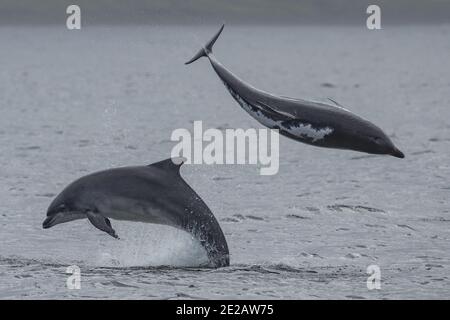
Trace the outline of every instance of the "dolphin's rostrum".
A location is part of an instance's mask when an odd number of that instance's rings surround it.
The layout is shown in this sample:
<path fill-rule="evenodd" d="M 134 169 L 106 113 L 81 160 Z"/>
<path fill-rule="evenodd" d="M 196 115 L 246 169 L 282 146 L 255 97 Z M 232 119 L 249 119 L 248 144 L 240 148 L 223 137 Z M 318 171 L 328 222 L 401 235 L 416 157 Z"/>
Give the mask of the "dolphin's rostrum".
<path fill-rule="evenodd" d="M 47 217 L 43 224 L 43 228 L 49 228 L 57 224 L 71 221 L 86 218 L 96 227 L 116 238 L 119 238 L 112 226 L 109 219 L 133 221 L 168 225 L 188 232 L 199 241 L 207 253 L 210 267 L 223 267 L 229 265 L 229 252 L 225 237 L 216 219 L 208 207 L 196 193 L 182 178 L 179 171 L 182 163 L 179 159 L 168 159 L 146 166 L 140 166 L 116 168 L 98 172 L 85 176 L 68 185 L 53 201 L 47 210 Z"/>
<path fill-rule="evenodd" d="M 272 129 L 279 129 L 280 134 L 301 142 L 322 147 L 354 150 L 374 154 L 385 154 L 404 159 L 404 154 L 397 148 L 382 130 L 370 122 L 350 112 L 331 99 L 327 102 L 319 102 L 274 95 L 255 88 L 241 80 L 221 64 L 212 53 L 212 48 L 223 29 L 224 24 L 208 43 L 190 60 L 186 64 L 191 63 L 202 57 L 207 57 L 215 71 L 233 97 L 240 105 L 246 111 L 260 123 Z"/>

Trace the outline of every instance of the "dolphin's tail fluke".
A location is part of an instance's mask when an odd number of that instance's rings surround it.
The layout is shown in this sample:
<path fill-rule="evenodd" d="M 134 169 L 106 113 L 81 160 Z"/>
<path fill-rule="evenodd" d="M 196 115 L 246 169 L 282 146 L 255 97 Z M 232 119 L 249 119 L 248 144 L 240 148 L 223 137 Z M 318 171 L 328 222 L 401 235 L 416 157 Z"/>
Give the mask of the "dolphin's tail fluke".
<path fill-rule="evenodd" d="M 190 60 L 185 63 L 186 65 L 191 63 L 197 60 L 202 57 L 206 56 L 210 53 L 212 53 L 212 48 L 214 44 L 220 35 L 224 28 L 224 24 L 223 24 L 220 29 L 207 43 L 204 47 L 200 49 L 196 55 Z"/>

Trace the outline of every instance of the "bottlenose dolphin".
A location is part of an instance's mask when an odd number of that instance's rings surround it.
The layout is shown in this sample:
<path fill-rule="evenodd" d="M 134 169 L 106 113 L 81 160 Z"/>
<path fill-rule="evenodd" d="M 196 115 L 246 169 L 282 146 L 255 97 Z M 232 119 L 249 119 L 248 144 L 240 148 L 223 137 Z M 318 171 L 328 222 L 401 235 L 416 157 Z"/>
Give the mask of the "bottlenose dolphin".
<path fill-rule="evenodd" d="M 190 186 L 180 177 L 180 168 L 183 161 L 168 159 L 146 166 L 140 166 L 116 168 L 98 172 L 85 176 L 71 183 L 55 198 L 48 208 L 47 217 L 43 223 L 43 228 L 49 228 L 57 224 L 71 221 L 86 218 L 97 228 L 118 239 L 109 219 L 133 221 L 168 225 L 188 232 L 196 238 L 206 251 L 210 262 L 210 267 L 223 267 L 229 265 L 229 252 L 225 237 L 216 219 L 208 207 Z"/>
<path fill-rule="evenodd" d="M 279 96 L 257 89 L 241 80 L 221 64 L 212 53 L 213 46 L 224 28 L 223 24 L 220 29 L 208 43 L 190 60 L 184 64 L 189 64 L 202 57 L 207 57 L 215 71 L 233 97 L 240 105 L 246 111 L 259 122 L 270 129 L 278 129 L 281 134 L 297 141 L 316 146 L 341 149 L 347 149 L 374 154 L 385 154 L 394 156 L 398 158 L 404 158 L 404 154 L 397 148 L 382 130 L 370 122 L 352 113 L 329 98 L 330 102 L 319 102 Z"/>

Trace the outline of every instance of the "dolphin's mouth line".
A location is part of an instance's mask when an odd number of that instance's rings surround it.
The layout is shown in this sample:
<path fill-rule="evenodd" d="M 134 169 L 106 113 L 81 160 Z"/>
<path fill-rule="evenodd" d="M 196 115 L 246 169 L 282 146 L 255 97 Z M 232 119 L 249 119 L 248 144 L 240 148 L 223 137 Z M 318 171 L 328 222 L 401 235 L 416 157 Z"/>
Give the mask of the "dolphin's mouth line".
<path fill-rule="evenodd" d="M 56 215 L 52 215 L 54 216 L 49 216 L 44 220 L 43 224 L 43 228 L 46 229 L 47 229 L 55 225 Z"/>
<path fill-rule="evenodd" d="M 404 153 L 397 148 L 395 148 L 393 152 L 392 151 L 391 155 L 398 158 L 405 158 L 405 157 Z"/>
<path fill-rule="evenodd" d="M 50 216 L 47 216 L 42 225 L 44 229 L 47 229 L 52 227 L 58 224 L 75 220 L 83 218 L 86 216 L 85 213 L 76 211 L 62 211 L 54 214 Z"/>

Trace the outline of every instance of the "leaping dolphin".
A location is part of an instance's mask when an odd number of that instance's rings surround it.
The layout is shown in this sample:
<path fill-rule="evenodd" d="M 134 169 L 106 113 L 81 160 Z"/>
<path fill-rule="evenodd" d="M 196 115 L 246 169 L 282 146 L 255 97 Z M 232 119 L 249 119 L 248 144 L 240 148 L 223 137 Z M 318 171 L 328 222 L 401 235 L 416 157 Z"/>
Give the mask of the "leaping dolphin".
<path fill-rule="evenodd" d="M 216 219 L 208 207 L 190 186 L 180 177 L 180 159 L 174 160 L 168 159 L 146 166 L 125 167 L 111 169 L 94 173 L 83 177 L 71 183 L 55 198 L 48 208 L 47 217 L 43 223 L 43 228 L 49 228 L 57 224 L 71 221 L 86 218 L 97 228 L 118 239 L 118 237 L 108 218 L 119 220 L 133 221 L 168 225 L 189 232 L 198 240 L 206 251 L 209 259 L 210 267 L 223 267 L 229 265 L 229 252 L 225 237 Z"/>
<path fill-rule="evenodd" d="M 329 103 L 311 101 L 274 95 L 255 88 L 240 79 L 227 69 L 213 56 L 212 49 L 214 44 L 223 30 L 224 24 L 220 29 L 208 43 L 190 60 L 184 64 L 189 64 L 202 57 L 207 57 L 215 71 L 233 97 L 240 105 L 246 111 L 259 122 L 270 129 L 279 129 L 280 134 L 304 143 L 316 146 L 341 149 L 346 149 L 374 154 L 385 154 L 404 159 L 404 154 L 399 150 L 382 130 L 370 122 L 352 113 L 331 99 Z"/>

